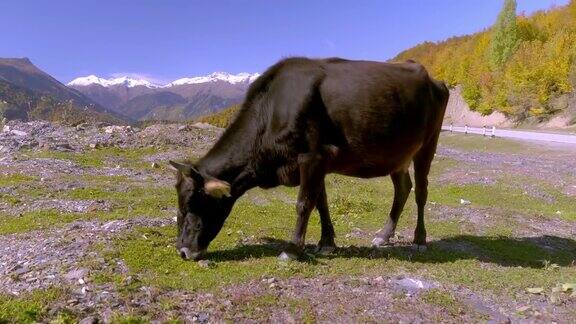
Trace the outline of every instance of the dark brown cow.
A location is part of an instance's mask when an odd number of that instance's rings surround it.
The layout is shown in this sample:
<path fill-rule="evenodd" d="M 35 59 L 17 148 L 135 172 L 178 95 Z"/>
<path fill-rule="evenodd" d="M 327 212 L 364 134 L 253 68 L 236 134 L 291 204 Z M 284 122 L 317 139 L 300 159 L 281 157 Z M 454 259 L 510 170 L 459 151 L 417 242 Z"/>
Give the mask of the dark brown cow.
<path fill-rule="evenodd" d="M 413 62 L 394 64 L 365 61 L 351 61 L 337 58 L 323 59 L 290 58 L 281 61 L 270 68 L 252 84 L 237 117 L 210 151 L 194 165 L 171 162 L 179 171 L 176 185 L 179 203 L 177 248 L 184 259 L 199 259 L 222 227 L 236 200 L 252 187 L 272 188 L 279 185 L 300 186 L 297 204 L 297 222 L 291 244 L 284 254 L 295 258 L 304 246 L 306 230 L 311 211 L 315 208 L 319 211 L 322 233 L 318 248 L 322 252 L 330 252 L 335 248 L 333 227 L 329 214 L 324 178 L 328 172 L 363 178 L 391 175 L 395 191 L 394 200 L 389 220 L 373 241 L 374 245 L 386 244 L 393 235 L 398 220 L 412 187 L 408 166 L 414 162 L 416 200 L 418 208 L 418 218 L 414 239 L 417 247 L 425 246 L 424 208 L 427 198 L 428 173 L 434 156 L 449 93 L 444 83 L 432 79 L 420 64 Z"/>

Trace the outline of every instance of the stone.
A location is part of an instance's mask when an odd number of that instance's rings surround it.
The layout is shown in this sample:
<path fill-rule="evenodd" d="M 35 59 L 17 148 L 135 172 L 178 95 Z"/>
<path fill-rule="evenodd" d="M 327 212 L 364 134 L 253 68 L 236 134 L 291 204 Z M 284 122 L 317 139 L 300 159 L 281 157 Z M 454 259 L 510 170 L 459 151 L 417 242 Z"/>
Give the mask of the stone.
<path fill-rule="evenodd" d="M 64 278 L 71 281 L 79 280 L 83 278 L 89 272 L 85 269 L 74 269 L 70 271 L 65 275 L 64 274 Z"/>
<path fill-rule="evenodd" d="M 196 122 L 198 123 L 195 123 L 191 126 L 193 127 L 201 129 L 214 129 L 219 128 L 210 124 L 201 122 Z"/>
<path fill-rule="evenodd" d="M 215 266 L 215 262 L 214 262 L 210 260 L 199 260 L 198 263 L 199 266 L 203 268 L 211 268 Z"/>
<path fill-rule="evenodd" d="M 86 317 L 79 322 L 79 324 L 96 324 L 98 323 L 98 319 L 94 317 L 90 316 L 88 317 Z"/>
<path fill-rule="evenodd" d="M 405 277 L 404 278 L 400 278 L 392 279 L 392 283 L 399 287 L 409 291 L 414 291 L 433 288 L 437 288 L 438 286 L 437 284 L 413 278 Z"/>

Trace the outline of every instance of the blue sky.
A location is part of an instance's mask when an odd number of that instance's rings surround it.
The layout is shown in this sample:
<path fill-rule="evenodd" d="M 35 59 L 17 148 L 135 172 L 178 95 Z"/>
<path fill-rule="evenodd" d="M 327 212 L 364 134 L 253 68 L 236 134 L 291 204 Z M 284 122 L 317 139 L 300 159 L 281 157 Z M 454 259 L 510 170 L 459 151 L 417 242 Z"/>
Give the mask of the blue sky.
<path fill-rule="evenodd" d="M 127 74 L 164 82 L 182 77 L 206 74 L 216 71 L 239 72 L 259 72 L 284 56 L 301 55 L 316 57 L 335 56 L 360 59 L 387 60 L 403 50 L 426 40 L 438 41 L 454 35 L 467 34 L 484 29 L 493 23 L 502 4 L 502 0 L 382 0 L 378 1 L 350 0 L 345 1 L 311 0 L 188 0 L 82 0 L 1 0 L 0 5 L 0 57 L 28 57 L 37 65 L 64 83 L 76 77 L 92 74 L 104 77 Z M 518 0 L 518 11 L 529 13 L 555 5 L 565 5 L 569 0 Z"/>

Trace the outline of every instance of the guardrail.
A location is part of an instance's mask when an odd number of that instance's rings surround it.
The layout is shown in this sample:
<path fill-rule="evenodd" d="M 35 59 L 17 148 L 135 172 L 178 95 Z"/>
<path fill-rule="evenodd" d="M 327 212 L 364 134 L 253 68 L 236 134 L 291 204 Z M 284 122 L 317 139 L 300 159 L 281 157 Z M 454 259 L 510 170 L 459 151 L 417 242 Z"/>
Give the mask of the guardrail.
<path fill-rule="evenodd" d="M 499 129 L 494 128 L 496 127 L 484 127 L 480 128 L 476 127 L 462 126 L 447 125 L 442 127 L 442 129 L 451 132 L 459 132 L 467 134 L 474 134 L 492 137 L 499 137 L 520 139 L 527 140 L 543 141 L 572 144 L 576 144 L 576 135 L 537 132 Z"/>
<path fill-rule="evenodd" d="M 485 127 L 481 128 L 465 126 L 456 126 L 450 125 L 448 126 L 442 126 L 442 130 L 447 130 L 451 132 L 462 132 L 468 134 L 474 134 L 493 137 L 496 137 L 496 129 L 494 126 L 490 127 Z"/>

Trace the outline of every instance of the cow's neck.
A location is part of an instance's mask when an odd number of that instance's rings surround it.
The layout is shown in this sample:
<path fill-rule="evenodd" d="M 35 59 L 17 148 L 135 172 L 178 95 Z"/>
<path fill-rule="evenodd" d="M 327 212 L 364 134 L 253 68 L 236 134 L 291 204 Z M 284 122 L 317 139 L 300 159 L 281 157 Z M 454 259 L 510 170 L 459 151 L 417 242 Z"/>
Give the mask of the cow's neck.
<path fill-rule="evenodd" d="M 251 163 L 253 156 L 253 150 L 256 139 L 257 129 L 253 124 L 254 119 L 250 120 L 244 116 L 243 120 L 236 120 L 225 132 L 209 152 L 197 163 L 196 167 L 202 172 L 218 179 L 229 182 L 232 186 L 233 195 L 238 196 L 242 195 L 246 191 L 257 186 L 256 178 L 252 169 Z"/>

